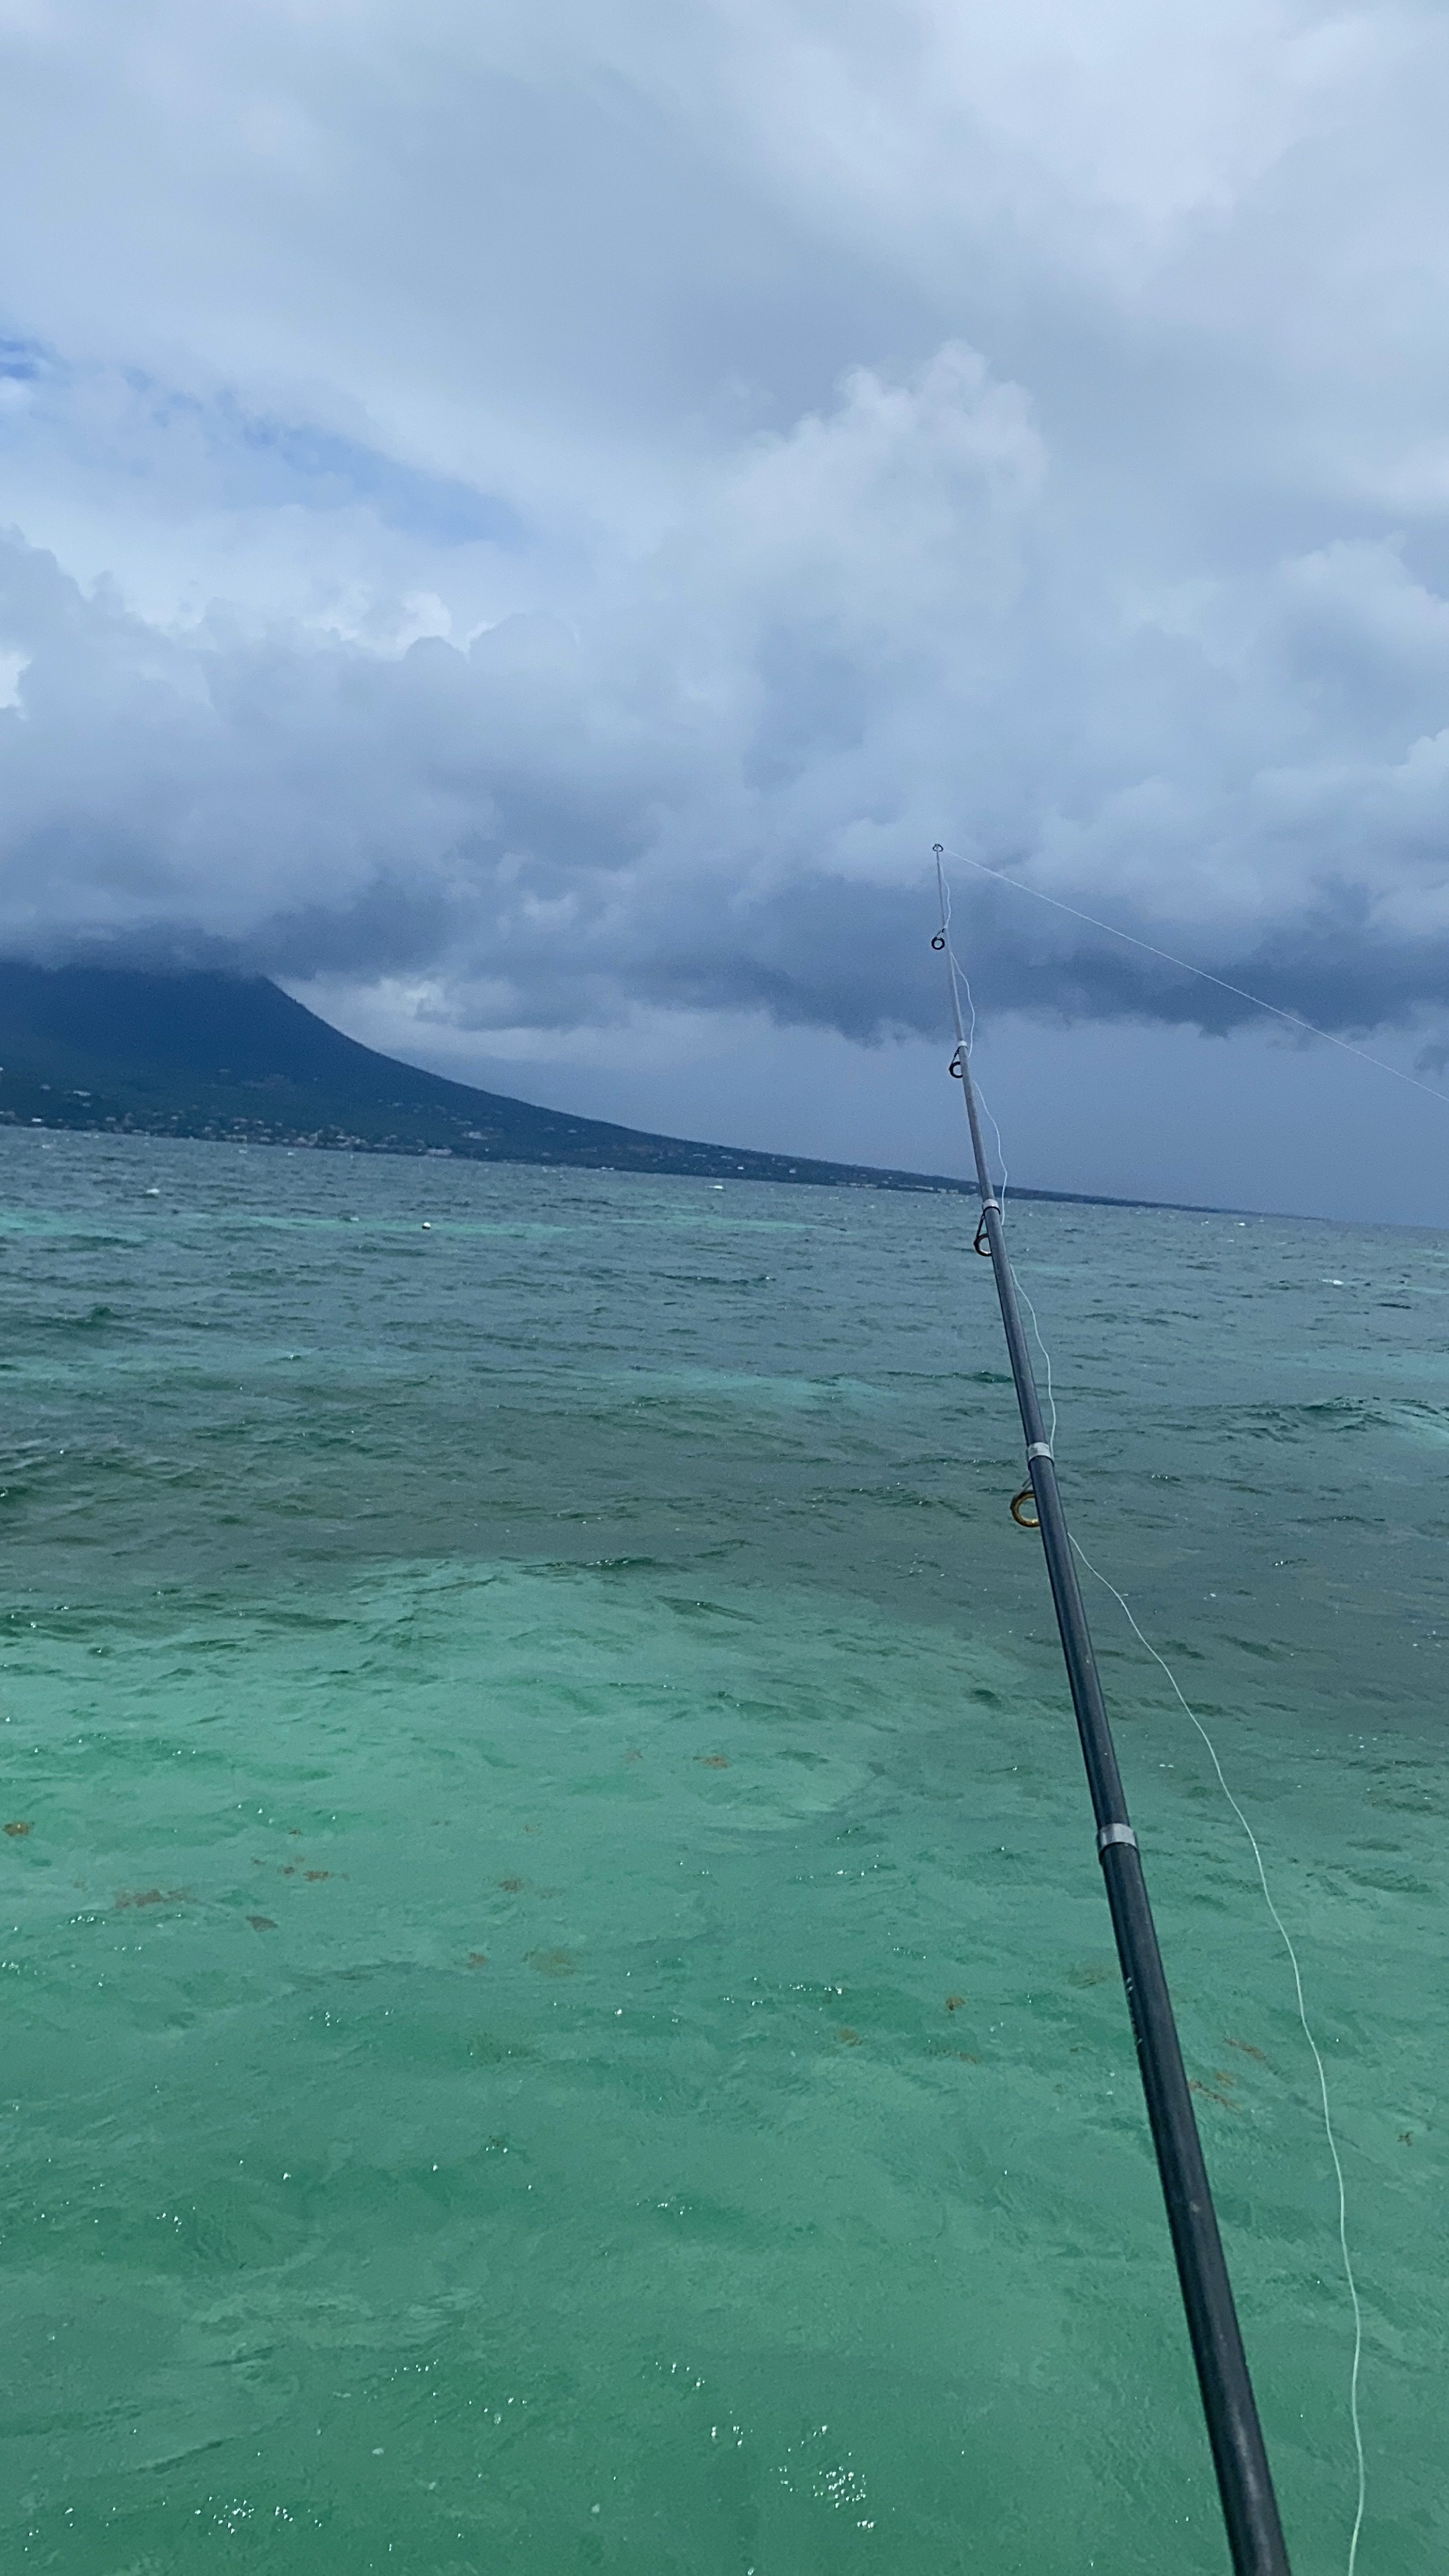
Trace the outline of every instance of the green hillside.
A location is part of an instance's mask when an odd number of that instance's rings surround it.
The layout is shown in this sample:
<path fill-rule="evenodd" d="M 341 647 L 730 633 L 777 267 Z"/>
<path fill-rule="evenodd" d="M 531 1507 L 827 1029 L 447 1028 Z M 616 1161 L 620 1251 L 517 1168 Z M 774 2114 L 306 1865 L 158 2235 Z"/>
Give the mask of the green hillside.
<path fill-rule="evenodd" d="M 380 1054 L 341 1034 L 265 978 L 0 962 L 0 1125 L 140 1134 L 694 1176 L 976 1195 L 976 1184 L 960 1177 L 831 1162 L 671 1137 L 556 1111 L 447 1079 Z M 1016 1198 L 1117 1205 L 1154 1204 L 1014 1186 Z"/>
<path fill-rule="evenodd" d="M 558 1112 L 453 1081 L 386 1057 L 342 1035 L 264 978 L 0 963 L 0 1121 L 4 1123 L 620 1170 L 921 1190 L 961 1190 L 962 1180 L 776 1155 L 655 1134 Z"/>

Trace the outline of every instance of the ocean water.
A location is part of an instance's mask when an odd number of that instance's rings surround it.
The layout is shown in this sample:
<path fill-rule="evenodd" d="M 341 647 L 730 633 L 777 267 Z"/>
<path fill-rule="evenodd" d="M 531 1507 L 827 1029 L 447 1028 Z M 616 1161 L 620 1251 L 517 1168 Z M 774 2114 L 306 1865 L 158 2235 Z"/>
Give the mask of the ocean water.
<path fill-rule="evenodd" d="M 0 1135 L 3 1451 L 3 2288 L 0 2564 L 73 2576 L 569 2576 L 1190 2575 L 1227 2567 L 1039 1555 L 1007 1515 L 1022 1459 L 991 1286 L 962 1202 L 30 1133 Z M 1011 1236 L 1054 1360 L 1062 1483 L 1081 1540 L 1174 1664 L 1260 1837 L 1330 2074 L 1364 2318 L 1365 2576 L 1438 2576 L 1448 2559 L 1445 2287 L 1449 1937 L 1445 1900 L 1449 1237 L 1300 1223 L 1020 1205 Z M 1331 2170 L 1286 1962 L 1202 1748 L 1105 1594 L 1089 1599 L 1299 2576 L 1344 2568 L 1355 2492 L 1347 2400 L 1351 2337 Z"/>

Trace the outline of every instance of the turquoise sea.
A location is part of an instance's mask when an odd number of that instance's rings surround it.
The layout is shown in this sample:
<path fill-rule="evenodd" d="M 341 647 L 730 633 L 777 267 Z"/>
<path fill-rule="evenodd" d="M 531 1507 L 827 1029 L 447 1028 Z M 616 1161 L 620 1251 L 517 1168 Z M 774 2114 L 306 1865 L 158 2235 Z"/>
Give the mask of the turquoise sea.
<path fill-rule="evenodd" d="M 1227 2568 L 1038 1547 L 1007 1516 L 1022 1458 L 991 1285 L 965 1201 L 30 1134 L 0 1136 L 3 1416 L 3 2286 L 0 2565 L 74 2576 L 586 2576 L 1165 2576 Z M 1359 2576 L 1441 2576 L 1449 2557 L 1445 1632 L 1449 1632 L 1449 1237 L 1273 1220 L 1017 1205 L 1011 1239 L 1055 1360 L 1062 1484 L 1082 1542 L 1174 1664 L 1260 1837 L 1330 2073 L 1363 2307 L 1368 2504 Z M 1344 2569 L 1355 2490 L 1347 2404 L 1351 2339 L 1331 2170 L 1286 1962 L 1202 1747 L 1107 1596 L 1088 1592 L 1299 2576 Z"/>

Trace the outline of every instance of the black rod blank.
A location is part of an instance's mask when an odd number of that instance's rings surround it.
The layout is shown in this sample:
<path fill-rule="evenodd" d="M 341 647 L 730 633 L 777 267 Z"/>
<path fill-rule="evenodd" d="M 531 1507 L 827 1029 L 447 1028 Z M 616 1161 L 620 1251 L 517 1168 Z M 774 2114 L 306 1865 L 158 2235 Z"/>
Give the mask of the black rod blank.
<path fill-rule="evenodd" d="M 1127 1807 L 1004 1237 L 1002 1211 L 989 1175 L 968 1048 L 962 1041 L 951 1064 L 962 1083 L 982 1201 L 982 1229 L 987 1237 L 1027 1448 L 1028 1468 L 1097 1828 L 1096 1836 L 1226 2526 L 1236 2576 L 1292 2576 L 1138 1847 Z"/>

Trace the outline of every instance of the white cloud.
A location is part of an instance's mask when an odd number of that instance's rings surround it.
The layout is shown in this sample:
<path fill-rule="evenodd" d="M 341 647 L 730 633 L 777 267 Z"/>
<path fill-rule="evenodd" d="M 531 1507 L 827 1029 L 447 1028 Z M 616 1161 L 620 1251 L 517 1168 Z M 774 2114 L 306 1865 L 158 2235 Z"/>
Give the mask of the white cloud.
<path fill-rule="evenodd" d="M 99 940 L 428 995 L 429 1011 L 523 1049 L 532 1030 L 684 1025 L 702 1010 L 865 1031 L 935 1023 L 921 915 L 930 842 L 946 837 L 1335 1026 L 1434 1011 L 1449 994 L 1449 479 L 1443 470 L 1447 33 L 1432 11 L 1193 0 L 1168 21 L 1150 7 L 725 0 L 682 13 L 649 0 L 480 12 L 456 0 L 223 0 L 37 4 L 0 19 L 0 230 L 28 248 L 9 285 L 3 647 L 17 659 L 19 706 L 0 715 L 0 939 L 42 955 Z M 973 914 L 989 998 L 1090 1013 L 1190 1014 L 1202 997 L 1050 914 L 995 895 Z"/>

